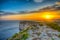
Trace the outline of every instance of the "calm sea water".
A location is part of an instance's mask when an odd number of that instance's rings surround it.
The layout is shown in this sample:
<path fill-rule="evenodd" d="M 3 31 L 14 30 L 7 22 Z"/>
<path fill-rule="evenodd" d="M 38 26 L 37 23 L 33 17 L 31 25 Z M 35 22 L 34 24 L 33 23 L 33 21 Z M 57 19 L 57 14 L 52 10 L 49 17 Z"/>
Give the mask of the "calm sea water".
<path fill-rule="evenodd" d="M 10 37 L 14 35 L 15 33 L 19 32 L 19 21 L 0 21 L 0 40 L 5 40 Z"/>

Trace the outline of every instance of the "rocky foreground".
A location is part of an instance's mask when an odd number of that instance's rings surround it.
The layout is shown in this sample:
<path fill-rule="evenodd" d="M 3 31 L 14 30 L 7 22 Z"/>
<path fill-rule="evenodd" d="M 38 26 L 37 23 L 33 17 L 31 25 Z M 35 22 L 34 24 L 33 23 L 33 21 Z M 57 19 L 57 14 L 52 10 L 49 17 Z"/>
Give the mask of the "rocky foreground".
<path fill-rule="evenodd" d="M 19 27 L 20 32 L 15 34 L 15 35 L 8 39 L 9 40 L 60 40 L 60 26 L 58 24 L 54 23 L 45 23 L 39 22 L 27 21 L 21 21 Z"/>

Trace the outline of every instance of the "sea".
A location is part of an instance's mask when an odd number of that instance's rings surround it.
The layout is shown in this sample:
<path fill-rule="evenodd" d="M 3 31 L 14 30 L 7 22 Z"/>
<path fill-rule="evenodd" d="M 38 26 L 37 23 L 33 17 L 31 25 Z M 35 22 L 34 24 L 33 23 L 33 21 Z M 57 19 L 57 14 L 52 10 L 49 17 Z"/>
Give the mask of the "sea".
<path fill-rule="evenodd" d="M 15 22 L 14 20 L 12 21 L 8 20 L 10 21 L 6 21 L 2 20 L 2 22 L 0 19 L 0 40 L 6 40 L 14 35 L 14 34 L 19 32 L 20 31 L 19 28 L 19 22 L 21 22 L 16 20 Z"/>

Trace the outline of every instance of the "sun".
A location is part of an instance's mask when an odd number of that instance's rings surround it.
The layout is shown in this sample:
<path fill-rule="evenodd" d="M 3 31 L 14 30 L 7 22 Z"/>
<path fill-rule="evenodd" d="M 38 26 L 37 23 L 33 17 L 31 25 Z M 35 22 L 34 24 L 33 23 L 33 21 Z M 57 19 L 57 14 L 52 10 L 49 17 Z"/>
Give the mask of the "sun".
<path fill-rule="evenodd" d="M 49 13 L 45 13 L 40 16 L 44 19 L 49 19 L 49 20 L 54 18 L 54 15 Z"/>
<path fill-rule="evenodd" d="M 49 15 L 47 14 L 43 16 L 43 18 L 48 19 L 52 19 L 52 15 Z"/>

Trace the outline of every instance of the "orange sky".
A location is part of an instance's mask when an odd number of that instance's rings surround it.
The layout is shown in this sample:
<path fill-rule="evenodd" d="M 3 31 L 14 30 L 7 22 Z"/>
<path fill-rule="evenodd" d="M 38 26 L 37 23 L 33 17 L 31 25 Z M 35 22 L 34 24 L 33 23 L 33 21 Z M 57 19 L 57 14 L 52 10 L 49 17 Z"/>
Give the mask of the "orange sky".
<path fill-rule="evenodd" d="M 2 16 L 1 15 L 0 20 L 42 20 L 46 19 L 46 20 L 55 19 L 60 19 L 60 15 L 57 14 L 57 12 L 42 12 L 40 13 L 33 13 L 23 14 L 11 15 Z M 48 14 L 52 16 L 53 16 L 55 17 L 51 17 L 48 19 L 47 18 L 46 15 Z M 43 16 L 45 17 L 42 17 Z"/>

